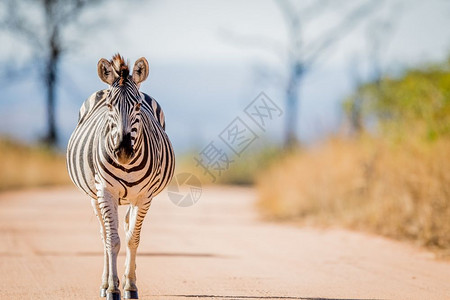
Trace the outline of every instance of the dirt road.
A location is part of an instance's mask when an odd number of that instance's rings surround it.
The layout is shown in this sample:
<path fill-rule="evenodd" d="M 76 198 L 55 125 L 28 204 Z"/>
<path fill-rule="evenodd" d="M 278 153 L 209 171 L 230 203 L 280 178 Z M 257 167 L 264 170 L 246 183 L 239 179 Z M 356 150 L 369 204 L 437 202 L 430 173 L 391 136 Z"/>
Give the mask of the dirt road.
<path fill-rule="evenodd" d="M 248 189 L 206 187 L 198 204 L 188 208 L 180 208 L 171 203 L 165 192 L 155 200 L 145 222 L 137 262 L 138 287 L 141 299 L 376 299 L 450 299 L 450 263 L 435 261 L 431 254 L 407 245 L 376 237 L 339 230 L 322 230 L 261 222 L 253 208 L 254 194 Z M 102 248 L 97 221 L 91 209 L 89 200 L 76 190 L 66 188 L 0 194 L 0 299 L 98 299 L 102 262 Z M 119 259 L 119 267 L 124 265 L 124 246 Z M 121 278 L 123 267 L 118 270 Z M 123 217 L 125 208 L 120 211 Z"/>

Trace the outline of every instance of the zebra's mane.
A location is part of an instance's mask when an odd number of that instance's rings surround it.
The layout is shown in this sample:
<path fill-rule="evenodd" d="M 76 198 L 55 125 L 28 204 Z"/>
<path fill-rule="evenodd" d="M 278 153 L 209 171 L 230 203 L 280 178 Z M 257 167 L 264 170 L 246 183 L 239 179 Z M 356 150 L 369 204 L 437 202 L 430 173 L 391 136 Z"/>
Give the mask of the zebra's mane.
<path fill-rule="evenodd" d="M 110 62 L 113 67 L 115 71 L 119 76 L 120 80 L 119 81 L 119 86 L 122 86 L 124 83 L 128 78 L 129 72 L 129 68 L 123 57 L 118 53 L 113 56 L 111 61 Z"/>

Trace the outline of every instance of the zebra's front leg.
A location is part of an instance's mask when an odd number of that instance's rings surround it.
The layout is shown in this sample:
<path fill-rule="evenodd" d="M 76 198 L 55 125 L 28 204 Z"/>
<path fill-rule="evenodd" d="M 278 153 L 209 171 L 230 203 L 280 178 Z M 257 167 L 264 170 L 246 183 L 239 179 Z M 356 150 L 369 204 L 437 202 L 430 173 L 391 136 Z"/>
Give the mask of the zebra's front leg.
<path fill-rule="evenodd" d="M 99 190 L 98 195 L 98 203 L 105 228 L 105 246 L 107 254 L 108 276 L 108 286 L 106 293 L 107 300 L 119 300 L 121 299 L 119 287 L 119 280 L 117 274 L 117 258 L 120 248 L 120 239 L 118 233 L 118 215 L 117 211 L 118 207 L 118 200 L 106 191 Z"/>
<path fill-rule="evenodd" d="M 100 289 L 100 297 L 106 297 L 106 292 L 108 288 L 108 277 L 109 271 L 108 254 L 106 248 L 106 233 L 105 226 L 100 208 L 97 199 L 91 199 L 91 203 L 94 209 L 94 211 L 99 221 L 100 225 L 100 231 L 103 244 L 104 252 L 104 265 L 102 277 L 102 283 Z"/>
<path fill-rule="evenodd" d="M 138 299 L 138 290 L 136 284 L 136 254 L 140 239 L 140 233 L 143 221 L 151 203 L 151 199 L 144 199 L 147 201 L 143 202 L 139 201 L 137 206 L 130 205 L 125 220 L 125 229 L 127 244 L 127 252 L 124 279 L 124 299 Z"/>

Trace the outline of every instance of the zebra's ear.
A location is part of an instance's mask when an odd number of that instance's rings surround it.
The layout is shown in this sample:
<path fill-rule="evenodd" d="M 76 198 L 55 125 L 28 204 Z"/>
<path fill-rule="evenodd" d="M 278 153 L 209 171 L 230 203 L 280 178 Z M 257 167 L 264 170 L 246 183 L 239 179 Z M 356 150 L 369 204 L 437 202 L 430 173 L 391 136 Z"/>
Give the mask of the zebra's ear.
<path fill-rule="evenodd" d="M 133 70 L 132 78 L 136 84 L 140 84 L 142 82 L 147 79 L 149 72 L 149 66 L 147 60 L 143 57 L 142 57 L 136 61 Z"/>
<path fill-rule="evenodd" d="M 104 58 L 103 58 L 99 60 L 98 65 L 97 64 L 99 78 L 104 82 L 110 85 L 111 85 L 118 76 L 112 66 L 110 62 Z"/>

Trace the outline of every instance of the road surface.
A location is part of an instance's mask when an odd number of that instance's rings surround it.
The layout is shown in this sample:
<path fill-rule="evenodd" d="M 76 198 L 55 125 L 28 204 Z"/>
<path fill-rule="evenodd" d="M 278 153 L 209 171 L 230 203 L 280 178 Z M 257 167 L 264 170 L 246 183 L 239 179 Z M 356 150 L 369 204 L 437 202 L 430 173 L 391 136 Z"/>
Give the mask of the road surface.
<path fill-rule="evenodd" d="M 262 222 L 254 208 L 255 195 L 251 189 L 235 188 L 205 187 L 198 203 L 188 208 L 176 207 L 168 198 L 166 192 L 155 199 L 145 221 L 137 261 L 137 278 L 140 299 L 355 299 L 450 299 L 450 263 L 435 260 L 432 254 L 409 245 L 381 238 L 342 230 L 305 228 Z M 89 200 L 74 188 L 59 188 L 55 189 L 0 193 L 0 299 L 99 299 L 98 295 L 102 268 L 102 248 L 97 221 L 92 211 Z M 124 253 L 123 246 L 119 258 L 119 275 L 123 275 Z M 121 207 L 120 213 L 123 218 L 125 208 Z"/>

